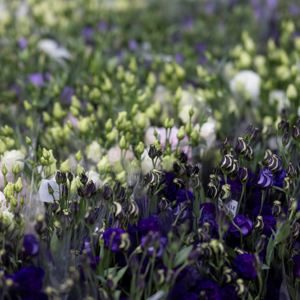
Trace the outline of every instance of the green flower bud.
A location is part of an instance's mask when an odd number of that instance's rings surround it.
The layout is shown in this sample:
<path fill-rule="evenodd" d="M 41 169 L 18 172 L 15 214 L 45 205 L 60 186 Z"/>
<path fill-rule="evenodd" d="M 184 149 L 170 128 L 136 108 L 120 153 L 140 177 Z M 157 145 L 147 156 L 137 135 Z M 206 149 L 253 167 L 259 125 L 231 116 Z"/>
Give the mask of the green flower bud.
<path fill-rule="evenodd" d="M 122 150 L 126 150 L 128 147 L 125 137 L 126 136 L 122 136 L 119 142 L 120 149 Z"/>
<path fill-rule="evenodd" d="M 102 158 L 97 165 L 97 167 L 99 171 L 99 173 L 107 173 L 110 169 L 110 164 L 107 156 L 103 156 Z"/>
<path fill-rule="evenodd" d="M 148 74 L 147 81 L 147 85 L 151 87 L 152 88 L 155 86 L 156 82 L 156 78 L 153 72 L 151 72 Z"/>
<path fill-rule="evenodd" d="M 31 146 L 32 142 L 32 140 L 27 136 L 26 135 L 25 141 L 28 146 Z"/>
<path fill-rule="evenodd" d="M 180 141 L 184 139 L 185 135 L 185 130 L 184 126 L 181 126 L 178 131 L 177 136 L 178 140 Z"/>
<path fill-rule="evenodd" d="M 175 158 L 171 155 L 167 155 L 163 157 L 162 161 L 162 165 L 164 170 L 169 171 L 173 169 L 173 165 L 175 161 Z"/>
<path fill-rule="evenodd" d="M 14 164 L 12 168 L 12 172 L 14 175 L 18 175 L 21 171 L 21 165 L 19 163 L 15 163 L 17 164 Z"/>
<path fill-rule="evenodd" d="M 291 100 L 296 99 L 298 95 L 296 87 L 292 84 L 289 84 L 287 90 L 287 97 Z"/>
<path fill-rule="evenodd" d="M 75 157 L 78 163 L 79 162 L 82 160 L 82 154 L 80 150 L 75 154 Z"/>
<path fill-rule="evenodd" d="M 5 165 L 4 163 L 2 166 L 2 172 L 3 176 L 6 176 L 8 174 L 8 170 Z"/>
<path fill-rule="evenodd" d="M 60 168 L 61 171 L 65 173 L 70 172 L 71 168 L 70 167 L 70 163 L 69 159 L 66 159 L 65 161 L 61 163 Z"/>
<path fill-rule="evenodd" d="M 63 109 L 60 103 L 59 102 L 55 102 L 53 108 L 53 114 L 54 118 L 58 119 L 59 120 L 63 118 L 64 116 L 65 118 L 66 113 Z"/>
<path fill-rule="evenodd" d="M 81 119 L 78 123 L 78 127 L 80 132 L 83 133 L 87 133 L 89 131 L 90 123 L 90 119 L 87 117 L 85 117 Z"/>
<path fill-rule="evenodd" d="M 145 147 L 143 142 L 139 142 L 139 143 L 135 148 L 135 150 L 138 156 L 141 156 L 143 154 Z"/>
<path fill-rule="evenodd" d="M 20 177 L 19 177 L 17 181 L 16 181 L 14 185 L 14 189 L 16 193 L 20 193 L 23 187 L 22 181 Z"/>
<path fill-rule="evenodd" d="M 27 112 L 28 111 L 32 109 L 32 105 L 26 100 L 24 102 L 24 108 Z"/>
<path fill-rule="evenodd" d="M 106 138 L 109 143 L 110 143 L 114 142 L 117 138 L 118 134 L 118 132 L 116 128 L 112 129 L 109 133 L 106 134 Z"/>

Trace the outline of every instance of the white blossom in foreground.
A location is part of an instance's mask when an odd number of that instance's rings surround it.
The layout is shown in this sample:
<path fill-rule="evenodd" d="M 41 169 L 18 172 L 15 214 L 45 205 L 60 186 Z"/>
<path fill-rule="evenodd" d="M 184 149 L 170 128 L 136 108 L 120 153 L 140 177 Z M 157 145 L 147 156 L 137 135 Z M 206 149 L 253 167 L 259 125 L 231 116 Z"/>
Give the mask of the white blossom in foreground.
<path fill-rule="evenodd" d="M 243 70 L 239 72 L 238 72 L 229 83 L 231 92 L 236 96 L 239 97 L 245 97 L 253 101 L 253 102 L 257 102 L 258 98 L 259 98 L 260 94 L 261 79 L 259 75 L 253 71 L 249 70 Z"/>
<path fill-rule="evenodd" d="M 93 181 L 93 182 L 95 185 L 96 189 L 98 189 L 103 186 L 103 182 L 101 181 L 99 173 L 98 173 L 95 171 L 92 170 L 88 172 L 87 176 L 89 181 Z"/>
<path fill-rule="evenodd" d="M 56 201 L 57 200 L 58 200 L 60 196 L 59 193 L 59 187 L 55 180 L 51 179 L 42 179 L 39 190 L 38 192 L 40 201 L 44 202 L 53 203 L 55 198 Z M 49 185 L 51 190 L 52 188 L 53 194 L 52 196 L 49 192 Z M 54 200 L 53 198 L 54 196 Z"/>
<path fill-rule="evenodd" d="M 4 164 L 7 170 L 9 174 L 10 173 L 13 171 L 13 168 L 18 167 L 19 171 L 22 171 L 24 167 L 24 163 L 25 155 L 19 150 L 11 150 L 5 152 L 1 160 L 2 167 Z"/>
<path fill-rule="evenodd" d="M 65 59 L 70 59 L 71 57 L 71 55 L 69 51 L 65 48 L 59 45 L 56 41 L 49 39 L 41 39 L 38 43 L 38 49 L 45 53 L 45 54 L 50 55 L 48 56 L 54 59 L 54 60 L 61 61 Z"/>
<path fill-rule="evenodd" d="M 211 117 L 201 126 L 200 131 L 200 136 L 206 141 L 206 145 L 208 149 L 211 148 L 214 144 L 216 140 L 216 121 L 212 118 Z"/>

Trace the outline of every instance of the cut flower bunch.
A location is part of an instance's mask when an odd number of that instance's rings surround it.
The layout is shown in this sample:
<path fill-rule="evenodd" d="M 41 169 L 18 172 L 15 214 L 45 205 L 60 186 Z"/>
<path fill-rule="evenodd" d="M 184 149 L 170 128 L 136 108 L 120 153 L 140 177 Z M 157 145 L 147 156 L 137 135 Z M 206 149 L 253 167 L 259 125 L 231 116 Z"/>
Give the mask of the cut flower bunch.
<path fill-rule="evenodd" d="M 259 299 L 300 300 L 300 135 L 300 4 L 291 0 L 242 1 L 116 0 L 22 0 L 0 1 L 0 299 L 32 299 L 183 300 Z"/>

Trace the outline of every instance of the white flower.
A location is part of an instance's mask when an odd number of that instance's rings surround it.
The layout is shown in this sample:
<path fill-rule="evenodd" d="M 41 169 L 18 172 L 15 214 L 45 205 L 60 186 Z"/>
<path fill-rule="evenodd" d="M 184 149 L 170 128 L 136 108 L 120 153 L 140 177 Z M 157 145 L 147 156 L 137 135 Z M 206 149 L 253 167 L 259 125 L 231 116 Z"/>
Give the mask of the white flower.
<path fill-rule="evenodd" d="M 211 148 L 214 144 L 216 140 L 216 121 L 212 118 L 208 118 L 208 120 L 201 126 L 200 131 L 200 135 L 206 142 L 207 148 Z"/>
<path fill-rule="evenodd" d="M 88 172 L 87 176 L 89 181 L 93 181 L 94 185 L 95 183 L 96 189 L 99 189 L 102 185 L 103 187 L 103 184 L 100 178 L 100 175 L 95 171 L 92 170 Z"/>
<path fill-rule="evenodd" d="M 40 50 L 51 57 L 52 58 L 58 61 L 62 61 L 64 59 L 70 59 L 71 57 L 71 55 L 69 51 L 65 48 L 59 45 L 56 41 L 49 39 L 41 39 L 38 43 L 38 49 Z"/>
<path fill-rule="evenodd" d="M 145 149 L 141 157 L 141 166 L 142 172 L 144 175 L 150 172 L 153 168 L 153 163 L 151 159 L 148 154 L 148 151 L 146 150 Z"/>
<path fill-rule="evenodd" d="M 38 192 L 40 201 L 45 202 L 53 203 L 53 198 L 54 196 L 55 200 L 58 200 L 60 196 L 59 193 L 59 187 L 55 180 L 51 179 L 42 179 L 39 190 Z M 49 187 L 47 186 L 49 186 L 51 187 L 53 191 L 53 195 L 52 196 L 49 192 Z"/>
<path fill-rule="evenodd" d="M 8 208 L 6 200 L 4 193 L 0 191 L 0 212 L 6 211 Z"/>
<path fill-rule="evenodd" d="M 280 90 L 274 90 L 270 92 L 269 97 L 269 103 L 272 104 L 277 103 L 277 111 L 280 113 L 283 109 L 288 107 L 290 106 L 290 102 L 285 92 L 286 91 Z"/>
<path fill-rule="evenodd" d="M 198 114 L 198 104 L 194 95 L 188 91 L 184 90 L 182 92 L 181 100 L 180 98 L 178 109 L 179 109 L 179 117 L 183 123 L 187 123 L 188 122 L 190 117 L 189 114 L 190 110 L 193 109 L 194 111 L 193 119 L 195 119 Z"/>
<path fill-rule="evenodd" d="M 2 166 L 5 165 L 9 173 L 11 173 L 14 167 L 15 167 L 18 165 L 20 171 L 22 171 L 24 167 L 24 163 L 23 160 L 25 159 L 25 155 L 19 150 L 12 150 L 10 151 L 6 151 L 3 156 L 1 160 Z"/>
<path fill-rule="evenodd" d="M 250 98 L 251 100 L 255 102 L 258 100 L 260 93 L 261 78 L 258 74 L 250 70 L 242 70 L 236 74 L 230 82 L 230 89 L 232 93 L 236 96 L 240 97 L 242 96 Z"/>
<path fill-rule="evenodd" d="M 100 161 L 101 157 L 101 148 L 99 144 L 95 141 L 94 141 L 89 145 L 87 146 L 86 153 L 88 159 L 95 163 L 98 163 Z"/>

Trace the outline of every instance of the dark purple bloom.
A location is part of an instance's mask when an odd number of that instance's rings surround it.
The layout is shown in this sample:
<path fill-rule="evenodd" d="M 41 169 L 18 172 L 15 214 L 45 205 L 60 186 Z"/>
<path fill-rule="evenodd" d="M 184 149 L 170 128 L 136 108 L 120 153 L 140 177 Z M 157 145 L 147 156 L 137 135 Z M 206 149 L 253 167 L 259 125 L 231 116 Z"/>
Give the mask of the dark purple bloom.
<path fill-rule="evenodd" d="M 61 100 L 64 104 L 71 104 L 71 100 L 73 95 L 74 95 L 74 90 L 73 88 L 69 86 L 65 86 L 62 91 L 60 96 Z"/>
<path fill-rule="evenodd" d="M 274 174 L 273 179 L 273 186 L 282 187 L 283 187 L 284 179 L 286 176 L 286 171 L 283 169 L 279 171 Z"/>
<path fill-rule="evenodd" d="M 249 219 L 246 217 L 242 215 L 237 215 L 233 220 L 228 229 L 228 234 L 233 237 L 236 238 L 240 238 L 241 234 L 244 237 L 248 236 L 251 232 L 253 228 L 253 222 Z"/>
<path fill-rule="evenodd" d="M 176 198 L 177 204 L 188 201 L 192 201 L 194 200 L 194 196 L 192 192 L 188 190 L 184 189 L 179 189 L 181 190 L 178 190 L 176 194 Z"/>
<path fill-rule="evenodd" d="M 267 235 L 265 236 L 270 236 L 272 234 L 272 230 L 275 230 L 276 224 L 276 218 L 272 215 L 264 215 L 263 217 L 262 215 L 264 225 L 263 230 L 263 234 Z"/>
<path fill-rule="evenodd" d="M 39 242 L 36 237 L 35 235 L 31 234 L 27 234 L 24 236 L 23 243 L 23 248 L 25 255 L 32 256 L 34 256 L 38 254 L 39 250 Z"/>
<path fill-rule="evenodd" d="M 20 37 L 18 40 L 18 46 L 21 50 L 25 50 L 23 49 L 27 48 L 28 43 L 26 38 L 24 37 Z"/>
<path fill-rule="evenodd" d="M 199 284 L 200 294 L 204 294 L 206 300 L 220 300 L 222 299 L 219 287 L 216 282 L 213 281 L 208 279 L 203 279 L 205 280 L 201 280 Z"/>
<path fill-rule="evenodd" d="M 28 267 L 24 267 L 17 272 L 13 275 L 11 277 L 14 283 L 14 292 L 16 292 L 20 295 L 21 299 L 47 299 L 46 295 L 42 293 L 43 283 L 45 273 L 43 269 L 33 266 Z"/>
<path fill-rule="evenodd" d="M 106 247 L 108 248 L 113 252 L 119 252 L 122 241 L 122 236 L 125 232 L 126 233 L 123 229 L 117 228 L 108 228 L 103 234 L 103 239 Z"/>
<path fill-rule="evenodd" d="M 258 181 L 257 183 L 263 188 L 267 188 L 272 186 L 273 184 L 273 174 L 268 168 L 264 168 L 260 171 Z"/>
<path fill-rule="evenodd" d="M 153 215 L 147 218 L 141 219 L 138 223 L 137 228 L 138 226 L 138 230 L 142 235 L 146 235 L 148 232 L 152 231 L 153 232 L 159 231 L 159 219 L 157 215 Z"/>
<path fill-rule="evenodd" d="M 42 73 L 31 73 L 33 74 L 29 74 L 28 77 L 29 82 L 35 86 L 39 87 L 43 86 L 45 82 L 44 77 Z"/>
<path fill-rule="evenodd" d="M 295 278 L 300 278 L 300 255 L 295 255 L 293 258 L 293 273 Z"/>
<path fill-rule="evenodd" d="M 166 246 L 168 241 L 166 237 L 161 237 L 159 233 L 155 232 L 150 232 L 145 236 L 143 236 L 141 240 L 141 244 L 142 248 L 147 249 L 147 253 L 149 256 L 153 256 L 154 255 L 157 257 L 161 257 Z"/>
<path fill-rule="evenodd" d="M 227 285 L 221 288 L 221 293 L 222 299 L 238 300 L 239 298 L 238 296 L 234 285 L 229 285 L 231 284 Z"/>
<path fill-rule="evenodd" d="M 240 276 L 244 279 L 248 280 L 252 280 L 256 278 L 257 276 L 257 272 L 255 262 L 255 256 L 251 254 L 241 254 L 236 256 L 233 262 L 233 265 L 235 270 L 238 274 Z"/>

